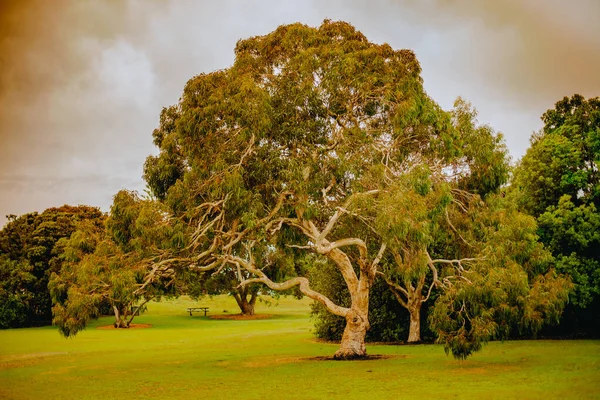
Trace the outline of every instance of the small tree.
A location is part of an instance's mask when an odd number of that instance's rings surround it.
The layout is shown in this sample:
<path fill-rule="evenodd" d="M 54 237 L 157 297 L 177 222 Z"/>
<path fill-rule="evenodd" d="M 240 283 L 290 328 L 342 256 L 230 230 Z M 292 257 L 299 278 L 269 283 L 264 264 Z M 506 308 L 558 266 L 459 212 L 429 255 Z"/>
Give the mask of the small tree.
<path fill-rule="evenodd" d="M 128 328 L 136 315 L 135 308 L 140 308 L 151 299 L 157 299 L 166 294 L 176 294 L 173 284 L 175 273 L 160 262 L 161 249 L 176 247 L 180 245 L 172 227 L 166 220 L 166 216 L 157 203 L 149 200 L 141 200 L 135 192 L 121 191 L 115 197 L 106 225 L 101 227 L 88 223 L 79 224 L 78 229 L 69 239 L 62 242 L 64 263 L 60 272 L 53 275 L 49 285 L 53 299 L 53 322 L 64 336 L 72 336 L 85 327 L 89 319 L 98 315 L 100 304 L 108 301 L 115 317 L 114 327 L 119 328 Z"/>
<path fill-rule="evenodd" d="M 477 254 L 474 249 L 460 244 L 465 241 L 453 225 L 450 216 L 468 213 L 468 204 L 497 191 L 508 179 L 508 153 L 501 134 L 496 134 L 489 126 L 477 124 L 477 113 L 468 102 L 458 97 L 451 113 L 453 126 L 459 134 L 462 142 L 462 155 L 453 159 L 451 163 L 443 164 L 443 168 L 414 170 L 413 175 L 406 175 L 404 181 L 398 180 L 393 196 L 382 202 L 382 209 L 371 225 L 378 235 L 384 237 L 391 252 L 378 272 L 385 280 L 400 304 L 410 312 L 408 343 L 421 341 L 421 307 L 430 299 L 435 287 L 443 288 L 441 271 L 452 265 L 459 270 L 476 260 Z M 452 276 L 456 272 L 450 267 Z"/>
<path fill-rule="evenodd" d="M 459 279 L 444 279 L 439 283 L 442 288 L 429 317 L 430 326 L 437 333 L 439 342 L 444 344 L 446 352 L 451 352 L 457 358 L 465 358 L 481 348 L 482 344 L 492 339 L 501 339 L 527 332 L 535 335 L 544 324 L 557 323 L 567 302 L 572 285 L 568 278 L 557 274 L 554 269 L 554 259 L 539 241 L 535 231 L 537 227 L 534 219 L 517 211 L 512 204 L 501 197 L 491 196 L 484 207 L 477 207 L 462 220 L 456 223 L 457 231 L 466 239 L 471 251 L 479 256 L 466 268 L 457 262 L 456 275 Z"/>
<path fill-rule="evenodd" d="M 34 295 L 29 289 L 35 281 L 35 277 L 32 273 L 32 267 L 25 261 L 18 261 L 12 260 L 3 254 L 0 258 L 0 329 L 19 327 L 28 325 L 28 306 Z"/>

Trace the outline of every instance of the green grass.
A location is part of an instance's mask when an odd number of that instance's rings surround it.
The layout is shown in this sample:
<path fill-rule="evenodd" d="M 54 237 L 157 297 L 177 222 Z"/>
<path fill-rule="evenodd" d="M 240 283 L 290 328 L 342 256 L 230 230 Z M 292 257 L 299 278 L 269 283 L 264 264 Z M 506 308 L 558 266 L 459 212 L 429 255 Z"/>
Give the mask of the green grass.
<path fill-rule="evenodd" d="M 386 359 L 346 362 L 314 360 L 314 356 L 332 356 L 338 345 L 316 342 L 310 333 L 311 325 L 308 315 L 308 301 L 283 298 L 276 307 L 257 304 L 258 313 L 274 314 L 273 318 L 247 321 L 213 320 L 206 317 L 186 314 L 185 308 L 192 305 L 208 305 L 211 315 L 238 312 L 232 298 L 220 296 L 195 302 L 185 298 L 149 305 L 148 311 L 133 322 L 154 325 L 150 329 L 100 330 L 96 326 L 111 324 L 110 317 L 95 321 L 74 339 L 61 338 L 54 327 L 22 329 L 0 331 L 0 398 L 17 399 L 197 399 L 321 399 L 325 398 L 366 399 L 600 399 L 600 341 L 517 341 L 491 343 L 467 361 L 457 361 L 446 355 L 440 345 L 395 346 L 368 345 L 368 353 L 393 356 Z"/>

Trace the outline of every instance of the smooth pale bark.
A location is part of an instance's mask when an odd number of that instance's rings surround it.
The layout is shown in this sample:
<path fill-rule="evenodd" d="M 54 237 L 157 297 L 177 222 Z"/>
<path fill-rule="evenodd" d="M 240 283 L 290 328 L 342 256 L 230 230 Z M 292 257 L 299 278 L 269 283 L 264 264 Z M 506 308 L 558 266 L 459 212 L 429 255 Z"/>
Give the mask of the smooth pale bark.
<path fill-rule="evenodd" d="M 427 265 L 432 275 L 432 282 L 425 294 L 424 292 L 427 274 L 427 270 L 424 270 L 416 280 L 416 282 L 409 279 L 400 280 L 400 284 L 391 279 L 383 272 L 377 272 L 383 278 L 400 304 L 409 311 L 410 316 L 409 333 L 407 343 L 416 343 L 421 341 L 420 330 L 420 317 L 422 305 L 429 300 L 434 287 L 439 286 L 443 286 L 438 278 L 438 272 L 435 263 L 443 263 L 452 264 L 456 263 L 460 266 L 461 261 L 469 261 L 475 259 L 448 260 L 440 259 L 436 260 L 432 260 L 427 250 L 424 250 L 427 260 Z M 402 266 L 402 259 L 398 253 L 394 254 L 399 267 Z M 398 268 L 402 270 L 405 268 Z"/>
<path fill-rule="evenodd" d="M 397 284 L 389 279 L 382 273 L 379 274 L 383 277 L 400 304 L 409 311 L 410 316 L 409 333 L 407 343 L 416 343 L 421 341 L 420 334 L 420 314 L 423 303 L 427 301 L 431 292 L 430 290 L 425 298 L 422 294 L 425 281 L 425 276 L 420 277 L 415 288 L 412 284 L 405 282 L 405 288 Z"/>
<path fill-rule="evenodd" d="M 117 306 L 113 306 L 114 313 L 115 317 L 114 327 L 117 328 L 129 328 L 130 323 L 132 319 L 132 318 L 128 320 L 125 312 L 121 312 Z"/>
<path fill-rule="evenodd" d="M 368 262 L 367 247 L 364 241 L 358 238 L 351 238 L 341 239 L 331 242 L 325 238 L 341 215 L 341 209 L 337 209 L 322 232 L 310 221 L 305 221 L 285 219 L 287 223 L 300 229 L 313 244 L 308 247 L 330 259 L 337 267 L 347 285 L 351 300 L 350 308 L 342 307 L 336 304 L 326 296 L 311 289 L 307 277 L 296 277 L 281 283 L 274 282 L 254 265 L 250 250 L 248 247 L 249 261 L 237 256 L 228 256 L 225 260 L 254 274 L 257 278 L 248 279 L 241 282 L 240 287 L 244 288 L 253 283 L 262 282 L 271 289 L 280 291 L 289 289 L 297 286 L 304 295 L 323 304 L 332 313 L 346 318 L 346 324 L 339 350 L 334 355 L 334 359 L 353 359 L 366 357 L 365 337 L 370 325 L 368 319 L 369 296 L 377 271 L 377 267 L 387 247 L 383 242 L 377 255 L 372 261 Z M 356 262 L 361 273 L 358 277 L 355 271 L 352 262 L 347 254 L 340 249 L 344 247 L 356 247 L 360 254 Z M 372 191 L 364 194 L 374 194 L 378 191 Z"/>
<path fill-rule="evenodd" d="M 363 358 L 367 356 L 365 344 L 365 337 L 370 325 L 368 318 L 369 300 L 370 289 L 373 283 L 376 269 L 375 267 L 376 263 L 369 265 L 363 257 L 359 260 L 361 275 L 357 277 L 348 256 L 343 252 L 336 248 L 324 254 L 337 265 L 344 278 L 350 293 L 351 301 L 351 306 L 345 316 L 346 321 L 346 325 L 339 348 L 334 355 L 334 359 L 346 360 Z"/>
<path fill-rule="evenodd" d="M 422 304 L 420 300 L 417 303 L 409 304 L 410 322 L 409 330 L 408 343 L 416 343 L 421 341 L 420 334 L 420 316 Z"/>
<path fill-rule="evenodd" d="M 424 300 L 420 292 L 409 291 L 410 296 L 409 297 L 408 302 L 400 301 L 400 297 L 399 294 L 395 293 L 397 298 L 400 302 L 409 312 L 410 318 L 409 329 L 409 333 L 407 341 L 409 343 L 416 343 L 421 342 L 420 318 L 421 310 Z"/>
<path fill-rule="evenodd" d="M 368 320 L 368 306 L 366 310 L 351 310 L 346 317 L 346 323 L 339 349 L 338 349 L 334 355 L 334 359 L 345 360 L 363 358 L 367 356 L 365 342 L 366 333 L 370 327 Z"/>
<path fill-rule="evenodd" d="M 361 273 L 360 279 L 356 276 L 348 256 L 343 252 L 335 248 L 322 252 L 337 265 L 347 284 L 351 299 L 351 304 L 350 308 L 338 306 L 325 296 L 311 289 L 307 278 L 297 277 L 281 283 L 272 282 L 261 270 L 256 268 L 252 263 L 235 256 L 230 257 L 231 262 L 239 264 L 258 277 L 242 282 L 242 286 L 259 282 L 263 283 L 273 290 L 286 290 L 297 286 L 304 295 L 323 304 L 329 311 L 346 319 L 346 324 L 339 350 L 334 354 L 334 359 L 346 360 L 363 358 L 367 356 L 365 344 L 366 333 L 370 327 L 368 319 L 369 295 L 374 279 L 378 258 L 370 265 L 363 258 L 360 263 Z"/>

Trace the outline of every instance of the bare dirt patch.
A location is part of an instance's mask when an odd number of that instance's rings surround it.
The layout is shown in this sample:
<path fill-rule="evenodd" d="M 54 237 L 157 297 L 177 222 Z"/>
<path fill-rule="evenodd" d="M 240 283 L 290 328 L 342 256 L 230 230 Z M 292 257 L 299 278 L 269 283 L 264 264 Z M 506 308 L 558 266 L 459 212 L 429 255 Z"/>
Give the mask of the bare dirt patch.
<path fill-rule="evenodd" d="M 232 314 L 230 315 L 214 315 L 210 316 L 211 319 L 222 320 L 252 320 L 269 319 L 274 317 L 274 315 L 272 314 L 260 314 L 250 315 L 236 314 Z"/>
<path fill-rule="evenodd" d="M 363 361 L 378 360 L 400 358 L 408 358 L 404 355 L 380 355 L 374 354 L 376 355 L 367 355 L 363 357 L 350 360 L 340 360 L 336 359 L 332 356 L 323 356 L 308 358 L 308 360 L 315 361 Z"/>
<path fill-rule="evenodd" d="M 122 329 L 122 330 L 129 329 L 141 329 L 150 328 L 153 326 L 150 324 L 130 324 L 129 328 L 116 328 L 112 325 L 99 326 L 95 329 L 105 330 L 109 330 Z"/>
<path fill-rule="evenodd" d="M 410 344 L 402 341 L 380 342 L 373 342 L 369 341 L 365 343 L 368 346 L 410 346 L 424 344 L 429 344 L 425 342 L 411 343 Z M 336 344 L 340 344 L 340 340 L 330 340 L 319 338 L 311 338 L 310 341 L 314 343 Z"/>
<path fill-rule="evenodd" d="M 307 357 L 282 357 L 264 356 L 251 359 L 239 364 L 245 368 L 255 368 L 279 366 L 286 364 L 299 363 L 317 361 L 338 361 L 331 356 Z M 358 359 L 356 361 L 362 361 L 390 359 L 407 358 L 402 355 L 369 355 L 364 358 Z M 227 361 L 221 361 L 216 365 L 223 366 L 230 366 L 231 362 Z"/>

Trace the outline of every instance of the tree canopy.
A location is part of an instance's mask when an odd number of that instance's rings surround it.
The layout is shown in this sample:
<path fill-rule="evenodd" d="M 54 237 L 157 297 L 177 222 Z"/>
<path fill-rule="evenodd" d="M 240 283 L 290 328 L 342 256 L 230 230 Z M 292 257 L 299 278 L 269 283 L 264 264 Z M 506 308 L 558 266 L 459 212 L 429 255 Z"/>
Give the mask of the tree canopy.
<path fill-rule="evenodd" d="M 597 167 L 600 162 L 600 99 L 594 98 L 587 100 L 576 94 L 570 98 L 566 97 L 555 104 L 555 108 L 549 110 L 541 117 L 544 124 L 543 130 L 532 137 L 531 146 L 521 161 L 515 173 L 515 185 L 527 194 L 520 198 L 521 207 L 532 215 L 538 216 L 547 211 L 548 207 L 557 206 L 561 197 L 567 195 L 575 206 L 593 204 L 597 209 L 600 205 L 600 174 Z"/>
<path fill-rule="evenodd" d="M 458 102 L 453 115 L 442 110 L 423 90 L 420 66 L 413 52 L 375 44 L 347 23 L 326 21 L 317 29 L 298 24 L 282 26 L 270 34 L 239 41 L 235 49 L 235 62 L 230 68 L 193 77 L 186 85 L 179 104 L 164 109 L 153 138 L 161 153 L 147 158 L 144 171 L 149 187 L 185 228 L 186 246 L 171 256 L 170 265 L 221 272 L 224 268 L 249 271 L 255 277 L 242 281 L 242 285 L 261 283 L 276 291 L 294 287 L 347 321 L 337 358 L 364 357 L 365 353 L 364 337 L 369 327 L 369 291 L 382 265 L 398 255 L 403 264 L 414 255 L 420 261 L 433 240 L 433 232 L 452 204 L 461 204 L 461 198 L 484 197 L 496 191 L 507 178 L 506 150 L 501 138 L 487 127 L 474 124 L 474 111 L 463 100 Z M 306 266 L 309 261 L 333 266 L 348 288 L 349 301 L 341 305 L 311 287 Z"/>
<path fill-rule="evenodd" d="M 556 258 L 557 271 L 569 274 L 576 286 L 570 301 L 581 310 L 595 302 L 595 313 L 590 317 L 598 335 L 598 300 L 600 296 L 600 228 L 600 171 L 600 100 L 595 98 L 586 99 L 577 94 L 556 103 L 555 107 L 542 115 L 543 130 L 533 136 L 531 145 L 515 172 L 513 186 L 516 198 L 525 211 L 538 219 L 540 237 Z"/>
<path fill-rule="evenodd" d="M 182 241 L 177 233 L 177 227 L 168 223 L 159 203 L 142 199 L 134 192 L 123 190 L 116 194 L 105 224 L 97 225 L 84 221 L 76 225 L 77 230 L 68 238 L 63 238 L 59 244 L 61 248 L 62 268 L 52 274 L 49 284 L 53 302 L 53 322 L 66 337 L 75 335 L 86 326 L 88 319 L 98 316 L 101 304 L 107 303 L 115 316 L 115 328 L 128 328 L 136 314 L 133 307 L 142 307 L 147 301 L 178 292 L 175 287 L 175 272 L 159 262 L 161 252 L 181 246 Z"/>
<path fill-rule="evenodd" d="M 74 232 L 76 224 L 81 221 L 88 221 L 94 225 L 102 225 L 104 216 L 98 208 L 86 206 L 66 206 L 50 208 L 41 213 L 34 212 L 18 216 L 9 216 L 9 222 L 0 232 L 0 328 L 37 325 L 51 322 L 52 317 L 50 296 L 47 286 L 51 274 L 61 269 L 60 249 L 56 245 L 63 238 L 67 238 Z"/>

